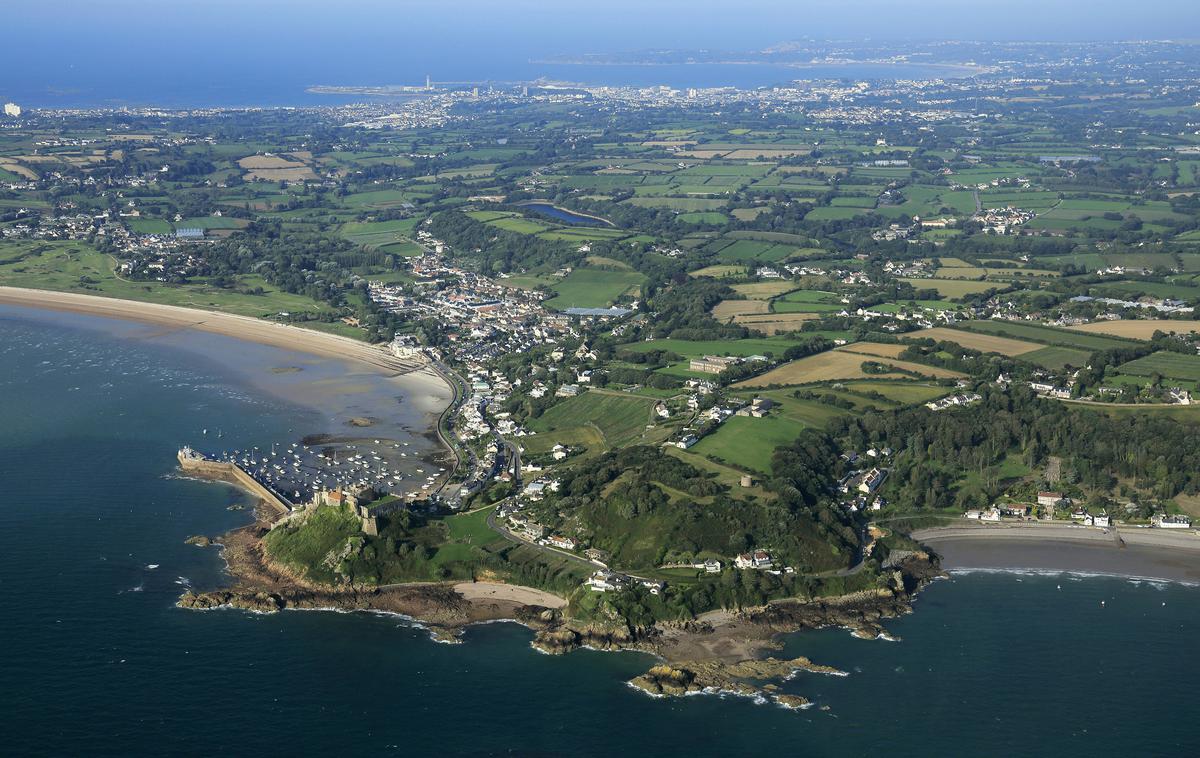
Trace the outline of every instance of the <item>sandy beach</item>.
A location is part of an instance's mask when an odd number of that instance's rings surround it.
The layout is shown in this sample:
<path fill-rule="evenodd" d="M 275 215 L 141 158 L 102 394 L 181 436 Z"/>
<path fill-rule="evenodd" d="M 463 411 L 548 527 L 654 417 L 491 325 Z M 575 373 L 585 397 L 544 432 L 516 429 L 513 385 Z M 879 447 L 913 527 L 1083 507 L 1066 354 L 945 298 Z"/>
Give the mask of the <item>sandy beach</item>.
<path fill-rule="evenodd" d="M 93 315 L 152 324 L 174 329 L 190 329 L 220 334 L 244 340 L 325 357 L 347 360 L 387 373 L 422 372 L 441 381 L 433 371 L 417 361 L 397 359 L 382 348 L 349 338 L 243 316 L 188 308 L 81 294 L 7 287 L 0 287 L 0 304 L 6 304 Z"/>
<path fill-rule="evenodd" d="M 567 606 L 567 601 L 557 595 L 530 587 L 490 582 L 465 582 L 454 585 L 453 589 L 469 601 L 486 600 L 508 601 L 521 605 L 533 605 L 556 609 Z"/>
<path fill-rule="evenodd" d="M 912 536 L 932 548 L 941 556 L 943 568 L 952 573 L 956 570 L 1038 570 L 1103 574 L 1194 583 L 1200 583 L 1200 536 L 1191 530 L 1168 530 L 1123 526 L 1111 530 L 1063 524 L 1020 523 L 966 524 L 918 530 Z"/>

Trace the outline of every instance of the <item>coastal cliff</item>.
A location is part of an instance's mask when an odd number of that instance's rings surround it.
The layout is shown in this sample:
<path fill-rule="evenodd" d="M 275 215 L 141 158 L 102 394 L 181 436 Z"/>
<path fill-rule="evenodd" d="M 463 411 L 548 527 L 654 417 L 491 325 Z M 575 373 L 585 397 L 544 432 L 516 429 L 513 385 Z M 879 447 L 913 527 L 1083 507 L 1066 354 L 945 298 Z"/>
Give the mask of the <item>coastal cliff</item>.
<path fill-rule="evenodd" d="M 177 604 L 184 609 L 233 608 L 267 614 L 287 609 L 332 609 L 396 613 L 424 624 L 436 638 L 453 642 L 466 626 L 488 620 L 512 620 L 534 630 L 533 647 L 549 654 L 564 654 L 583 647 L 600 650 L 635 650 L 651 654 L 664 661 L 630 683 L 655 697 L 703 692 L 724 693 L 761 697 L 785 707 L 802 708 L 810 704 L 802 696 L 780 692 L 778 683 L 799 671 L 827 674 L 843 673 L 802 658 L 781 660 L 763 655 L 780 647 L 781 634 L 807 629 L 843 627 L 864 638 L 886 637 L 882 621 L 911 612 L 912 597 L 930 580 L 941 574 L 935 555 L 916 551 L 881 579 L 879 587 L 840 596 L 775 600 L 756 607 L 712 611 L 692 619 L 633 626 L 619 619 L 583 621 L 572 616 L 563 599 L 540 590 L 496 583 L 408 583 L 383 586 L 355 583 L 332 585 L 317 583 L 272 560 L 262 541 L 268 530 L 268 508 L 259 507 L 260 521 L 211 541 L 220 545 L 234 582 L 230 587 L 204 592 L 184 592 Z"/>

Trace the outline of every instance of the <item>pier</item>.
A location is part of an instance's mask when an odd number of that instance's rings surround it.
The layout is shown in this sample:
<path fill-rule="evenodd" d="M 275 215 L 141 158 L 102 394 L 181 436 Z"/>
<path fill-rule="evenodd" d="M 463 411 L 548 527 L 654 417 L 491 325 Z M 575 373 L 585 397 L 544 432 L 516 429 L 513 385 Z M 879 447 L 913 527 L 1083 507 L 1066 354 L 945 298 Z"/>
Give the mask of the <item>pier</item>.
<path fill-rule="evenodd" d="M 177 455 L 181 468 L 184 472 L 197 476 L 228 482 L 238 486 L 260 499 L 280 515 L 286 515 L 292 512 L 294 506 L 283 497 L 260 482 L 237 463 L 210 459 L 189 447 L 184 446 Z"/>

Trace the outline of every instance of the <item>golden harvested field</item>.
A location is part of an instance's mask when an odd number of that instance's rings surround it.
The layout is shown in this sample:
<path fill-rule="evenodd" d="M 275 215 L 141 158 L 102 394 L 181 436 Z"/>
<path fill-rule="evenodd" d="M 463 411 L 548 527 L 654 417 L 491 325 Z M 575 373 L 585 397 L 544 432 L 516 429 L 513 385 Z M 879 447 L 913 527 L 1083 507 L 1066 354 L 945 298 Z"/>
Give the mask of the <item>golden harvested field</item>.
<path fill-rule="evenodd" d="M 821 314 L 811 313 L 784 313 L 782 314 L 748 314 L 733 317 L 733 323 L 744 326 L 752 330 L 762 332 L 768 336 L 794 331 L 800 329 L 803 322 L 817 318 Z"/>
<path fill-rule="evenodd" d="M 1180 334 L 1191 332 L 1200 332 L 1200 320 L 1114 320 L 1112 321 L 1102 321 L 1069 327 L 1070 329 L 1078 331 L 1147 340 L 1151 339 L 1155 331 L 1162 331 L 1166 333 L 1174 332 Z"/>
<path fill-rule="evenodd" d="M 315 179 L 318 177 L 307 164 L 283 156 L 271 155 L 255 155 L 243 158 L 238 161 L 238 165 L 247 171 L 244 177 L 246 181 L 260 180 L 269 181 L 283 181 L 292 182 Z"/>
<path fill-rule="evenodd" d="M 775 158 L 784 158 L 796 156 L 806 156 L 811 154 L 811 149 L 807 148 L 786 149 L 754 148 L 741 148 L 733 151 L 725 156 L 728 160 L 753 160 L 760 157 L 768 159 Z"/>
<path fill-rule="evenodd" d="M 255 155 L 242 158 L 238 161 L 238 165 L 244 169 L 250 170 L 265 169 L 286 169 L 303 167 L 303 163 L 280 156 L 272 155 Z"/>
<path fill-rule="evenodd" d="M 728 151 L 724 150 L 690 150 L 688 151 L 681 151 L 676 154 L 680 156 L 696 158 L 707 160 L 723 156 Z"/>
<path fill-rule="evenodd" d="M 743 265 L 720 264 L 707 267 L 693 271 L 688 274 L 691 277 L 703 277 L 720 278 L 732 276 L 745 276 L 747 267 Z"/>
<path fill-rule="evenodd" d="M 951 341 L 966 348 L 989 353 L 997 353 L 1012 357 L 1035 351 L 1046 346 L 1040 344 L 1009 338 L 942 327 L 936 327 L 908 333 L 902 336 L 910 338 L 926 338 L 938 341 Z"/>
<path fill-rule="evenodd" d="M 839 349 L 848 352 L 879 357 L 895 358 L 899 356 L 908 346 L 900 344 L 889 344 L 864 342 L 844 346 Z"/>
<path fill-rule="evenodd" d="M 803 358 L 780 366 L 760 376 L 738 383 L 733 386 L 752 388 L 774 384 L 783 385 L 803 384 L 826 381 L 871 378 L 905 378 L 905 374 L 898 373 L 872 374 L 868 375 L 861 370 L 862 363 L 873 358 L 868 355 L 847 351 L 841 348 Z M 940 378 L 954 378 L 964 376 L 957 372 L 889 358 L 884 360 L 887 364 L 924 375 Z"/>
<path fill-rule="evenodd" d="M 259 169 L 248 172 L 243 176 L 247 182 L 259 179 L 266 181 L 283 181 L 292 182 L 316 179 L 317 175 L 307 166 L 300 166 L 295 168 L 275 169 Z"/>
<path fill-rule="evenodd" d="M 731 211 L 732 215 L 739 220 L 746 221 L 752 221 L 759 215 L 770 210 L 767 206 L 757 206 L 748 208 L 736 208 Z"/>
<path fill-rule="evenodd" d="M 27 179 L 36 181 L 39 177 L 35 171 L 10 159 L 4 158 L 0 158 L 0 168 L 23 177 Z"/>
<path fill-rule="evenodd" d="M 936 278 L 949 279 L 977 279 L 986 276 L 987 272 L 986 268 L 966 266 L 958 267 L 942 266 L 933 273 Z"/>
<path fill-rule="evenodd" d="M 712 316 L 719 321 L 725 321 L 742 314 L 765 314 L 769 312 L 769 302 L 765 300 L 723 300 L 712 308 Z"/>
<path fill-rule="evenodd" d="M 790 281 L 778 281 L 774 282 L 758 282 L 733 285 L 733 291 L 752 299 L 768 299 L 778 296 L 796 289 L 796 285 Z"/>
<path fill-rule="evenodd" d="M 967 294 L 982 292 L 989 289 L 997 288 L 1004 286 L 994 282 L 950 279 L 939 279 L 935 278 L 925 279 L 904 278 L 900 280 L 912 284 L 917 290 L 928 289 L 936 289 L 942 297 L 951 298 L 957 298 Z"/>

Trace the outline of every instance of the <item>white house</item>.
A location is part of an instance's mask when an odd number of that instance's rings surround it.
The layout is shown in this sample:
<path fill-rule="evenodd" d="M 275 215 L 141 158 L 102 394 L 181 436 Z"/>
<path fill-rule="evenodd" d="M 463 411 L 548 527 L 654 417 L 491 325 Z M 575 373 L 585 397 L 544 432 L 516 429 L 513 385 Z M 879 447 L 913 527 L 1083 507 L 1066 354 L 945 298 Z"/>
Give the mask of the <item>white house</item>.
<path fill-rule="evenodd" d="M 768 553 L 761 550 L 757 550 L 752 552 L 738 555 L 735 559 L 735 566 L 740 569 L 756 569 L 767 568 L 772 565 L 772 560 Z"/>

